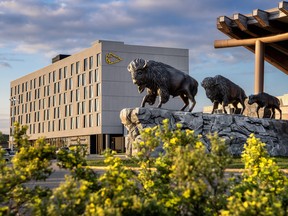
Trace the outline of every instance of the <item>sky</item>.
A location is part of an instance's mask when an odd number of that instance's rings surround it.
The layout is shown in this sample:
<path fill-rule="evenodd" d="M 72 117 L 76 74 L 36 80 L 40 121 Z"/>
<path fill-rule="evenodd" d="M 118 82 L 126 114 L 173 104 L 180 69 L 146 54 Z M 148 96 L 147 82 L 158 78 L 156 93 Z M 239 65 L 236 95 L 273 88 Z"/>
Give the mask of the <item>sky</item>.
<path fill-rule="evenodd" d="M 254 88 L 254 54 L 242 47 L 218 49 L 214 49 L 214 40 L 229 38 L 216 28 L 216 18 L 223 15 L 231 16 L 235 13 L 250 14 L 255 8 L 264 10 L 277 7 L 280 1 L 270 0 L 243 0 L 239 1 L 233 0 L 0 0 L 0 71 L 1 75 L 0 82 L 0 132 L 9 133 L 10 82 L 18 78 L 51 64 L 51 59 L 58 54 L 72 54 L 89 47 L 93 41 L 102 40 L 122 41 L 126 44 L 150 46 L 169 47 L 189 49 L 189 74 L 200 83 L 206 77 L 212 77 L 219 74 L 228 78 L 243 88 L 247 95 L 253 94 Z M 264 91 L 275 96 L 279 96 L 288 93 L 288 76 L 269 64 L 265 62 L 265 78 Z M 204 89 L 199 84 L 198 93 L 196 97 L 197 104 L 193 111 L 202 111 L 202 107 L 211 105 L 211 101 L 206 97 Z"/>

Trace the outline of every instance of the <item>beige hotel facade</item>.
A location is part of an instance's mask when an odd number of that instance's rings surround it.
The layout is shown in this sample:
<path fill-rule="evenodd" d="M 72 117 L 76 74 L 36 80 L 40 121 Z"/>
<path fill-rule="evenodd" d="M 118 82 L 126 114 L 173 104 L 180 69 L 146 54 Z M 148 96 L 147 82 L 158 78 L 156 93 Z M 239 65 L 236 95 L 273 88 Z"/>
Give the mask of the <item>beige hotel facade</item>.
<path fill-rule="evenodd" d="M 189 53 L 188 49 L 171 48 L 135 45 L 127 45 L 122 42 L 99 40 L 92 43 L 91 47 L 85 49 L 78 53 L 70 55 L 59 55 L 52 59 L 52 64 L 15 80 L 11 82 L 10 97 L 11 102 L 10 109 L 10 130 L 13 135 L 13 122 L 17 121 L 22 125 L 27 125 L 28 129 L 27 134 L 32 142 L 41 137 L 45 137 L 48 142 L 58 147 L 76 145 L 87 145 L 89 154 L 100 154 L 104 149 L 109 148 L 113 149 L 119 152 L 125 152 L 125 141 L 124 137 L 125 131 L 119 117 L 120 112 L 123 108 L 140 106 L 141 101 L 145 93 L 139 94 L 136 86 L 132 83 L 130 75 L 127 69 L 127 65 L 136 58 L 140 58 L 151 60 L 160 61 L 188 73 L 189 69 Z M 163 108 L 170 109 L 178 109 L 182 104 L 177 103 L 176 98 L 163 105 Z"/>

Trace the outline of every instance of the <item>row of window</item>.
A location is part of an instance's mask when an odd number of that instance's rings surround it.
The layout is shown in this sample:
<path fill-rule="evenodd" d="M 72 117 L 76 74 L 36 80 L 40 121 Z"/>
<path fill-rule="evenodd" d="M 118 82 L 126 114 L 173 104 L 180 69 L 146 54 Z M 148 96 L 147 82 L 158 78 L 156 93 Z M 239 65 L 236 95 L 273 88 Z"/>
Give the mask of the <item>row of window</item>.
<path fill-rule="evenodd" d="M 94 115 L 92 114 L 89 115 L 79 116 L 68 118 L 61 119 L 50 121 L 29 124 L 28 129 L 28 133 L 31 134 L 62 131 L 83 128 L 87 128 L 97 126 L 95 127 L 100 126 L 101 117 L 99 112 Z"/>
<path fill-rule="evenodd" d="M 96 55 L 96 65 L 94 65 L 93 56 L 91 56 L 88 58 L 84 58 L 83 61 L 82 66 L 82 70 L 80 70 L 80 61 L 75 62 L 70 65 L 70 74 L 68 71 L 68 67 L 66 66 L 63 67 L 48 73 L 48 80 L 47 82 L 46 75 L 46 74 L 42 75 L 37 78 L 32 79 L 21 84 L 19 84 L 11 88 L 10 96 L 17 95 L 21 93 L 26 92 L 30 89 L 30 90 L 35 89 L 44 85 L 49 84 L 53 82 L 60 81 L 69 77 L 73 77 L 75 72 L 75 74 L 77 74 L 81 72 L 85 72 L 88 70 L 92 70 L 92 68 L 96 68 L 100 66 L 101 61 L 101 57 L 100 53 Z M 92 72 L 89 72 L 89 84 L 92 80 Z M 97 77 L 99 76 L 95 76 L 95 80 Z M 28 86 L 29 83 L 29 87 Z"/>
<path fill-rule="evenodd" d="M 21 103 L 16 103 L 12 105 L 11 110 L 11 114 L 17 115 L 35 111 L 48 108 L 52 108 L 58 106 L 66 105 L 75 102 L 81 102 L 79 101 L 90 99 L 90 100 L 94 98 L 94 93 L 96 97 L 100 96 L 101 92 L 101 87 L 100 83 L 97 83 L 96 86 L 91 85 L 89 86 L 85 86 L 79 89 L 79 88 L 74 91 L 72 90 L 68 92 L 61 93 L 57 95 L 50 96 L 42 99 L 36 100 L 30 102 L 19 104 Z"/>
<path fill-rule="evenodd" d="M 29 112 L 29 113 L 25 112 L 25 124 L 27 124 L 31 123 L 31 115 L 34 116 L 33 120 L 34 122 L 45 121 L 50 120 L 52 116 L 54 120 L 55 119 L 58 119 L 64 117 L 69 117 L 75 115 L 80 115 L 82 114 L 95 112 L 95 113 L 100 111 L 100 103 L 98 98 L 94 98 L 96 99 L 89 100 L 88 103 L 84 101 L 76 103 L 76 113 L 73 112 L 73 105 L 75 104 L 71 104 L 65 105 L 64 109 L 61 113 L 61 111 L 60 107 L 55 107 L 52 109 L 46 109 L 46 107 L 45 107 L 40 111 L 36 111 L 33 113 Z M 17 115 L 18 121 L 21 125 L 22 123 L 22 117 L 24 115 L 17 114 L 18 113 L 16 112 L 20 110 L 15 108 L 14 106 L 13 110 Z M 11 119 L 11 125 L 13 121 L 14 123 L 14 119 Z M 87 104 L 88 105 L 88 109 L 86 109 Z M 11 118 L 14 118 L 14 114 L 13 117 Z"/>
<path fill-rule="evenodd" d="M 49 97 L 51 94 L 51 89 L 54 94 L 54 95 L 62 92 L 66 92 L 70 90 L 73 90 L 73 78 L 69 78 L 64 80 L 64 87 L 61 85 L 63 81 L 59 81 L 50 86 L 51 85 L 42 86 L 41 88 L 37 88 L 32 91 L 27 91 L 25 94 L 24 92 L 18 95 L 17 99 L 16 97 L 17 104 L 22 104 L 22 103 L 31 101 L 33 98 L 34 100 L 45 97 Z M 99 73 L 97 68 L 94 72 L 92 71 L 89 72 L 89 78 L 88 82 L 89 86 L 89 91 L 90 97 L 94 97 L 92 96 L 93 90 L 93 86 L 92 85 L 93 83 L 97 83 L 97 89 L 96 95 L 98 95 L 100 90 L 100 83 L 96 82 L 99 82 Z M 76 86 L 77 88 L 85 86 L 86 88 L 86 74 L 84 73 L 77 76 L 77 84 Z M 11 105 L 16 105 L 15 101 L 11 101 Z M 86 91 L 84 87 L 84 95 Z M 43 91 L 43 95 L 41 95 L 42 90 Z"/>

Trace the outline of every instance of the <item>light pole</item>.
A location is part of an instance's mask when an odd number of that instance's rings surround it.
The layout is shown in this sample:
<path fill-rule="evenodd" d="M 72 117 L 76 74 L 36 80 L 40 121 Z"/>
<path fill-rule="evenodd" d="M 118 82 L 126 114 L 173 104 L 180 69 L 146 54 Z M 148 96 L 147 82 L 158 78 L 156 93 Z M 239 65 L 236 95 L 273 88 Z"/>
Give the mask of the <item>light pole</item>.
<path fill-rule="evenodd" d="M 10 134 L 11 140 L 10 146 L 11 150 L 12 151 L 13 151 L 14 143 L 14 130 L 15 114 L 15 110 L 16 106 L 15 106 L 17 101 L 16 97 L 14 97 L 10 98 L 10 99 L 12 111 L 11 116 L 12 114 L 11 119 L 11 124 L 12 126 Z"/>

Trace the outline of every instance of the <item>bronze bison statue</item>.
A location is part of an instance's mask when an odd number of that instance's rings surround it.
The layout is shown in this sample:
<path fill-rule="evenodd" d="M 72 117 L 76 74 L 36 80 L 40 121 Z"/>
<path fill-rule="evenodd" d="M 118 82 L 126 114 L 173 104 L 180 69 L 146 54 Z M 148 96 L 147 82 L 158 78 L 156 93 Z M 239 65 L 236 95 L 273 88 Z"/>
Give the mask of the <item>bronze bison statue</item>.
<path fill-rule="evenodd" d="M 250 95 L 248 100 L 248 104 L 251 105 L 254 103 L 255 103 L 258 105 L 256 109 L 256 112 L 259 119 L 259 109 L 262 108 L 267 109 L 271 109 L 272 111 L 270 118 L 275 118 L 275 109 L 277 109 L 279 111 L 280 115 L 280 119 L 282 119 L 282 112 L 280 108 L 280 100 L 277 98 L 273 96 L 263 92 L 263 93 L 256 94 L 254 95 Z"/>
<path fill-rule="evenodd" d="M 232 104 L 233 105 L 235 109 L 234 114 L 237 109 L 239 108 L 237 106 L 239 102 L 242 106 L 241 114 L 243 114 L 244 110 L 245 110 L 245 106 L 244 102 L 247 97 L 244 90 L 240 87 L 228 79 L 220 75 L 216 75 L 215 77 L 206 77 L 201 83 L 202 87 L 205 89 L 206 95 L 211 101 L 213 104 L 212 115 L 215 111 L 215 109 L 218 109 L 218 104 L 222 104 L 224 112 L 227 113 L 226 109 L 225 108 L 228 104 Z"/>
<path fill-rule="evenodd" d="M 198 89 L 198 82 L 193 78 L 187 74 L 168 65 L 163 63 L 150 60 L 146 60 L 138 58 L 129 63 L 127 69 L 130 73 L 132 78 L 133 83 L 137 85 L 139 93 L 143 92 L 146 87 L 147 89 L 147 95 L 142 99 L 141 107 L 144 107 L 146 102 L 150 105 L 154 104 L 157 96 L 159 96 L 159 103 L 157 107 L 159 108 L 169 100 L 171 94 L 173 97 L 180 96 L 183 101 L 184 101 L 184 105 L 181 109 L 183 112 L 188 105 L 189 107 L 189 100 L 193 103 L 189 110 L 190 113 L 196 104 L 195 97 L 197 93 Z"/>

